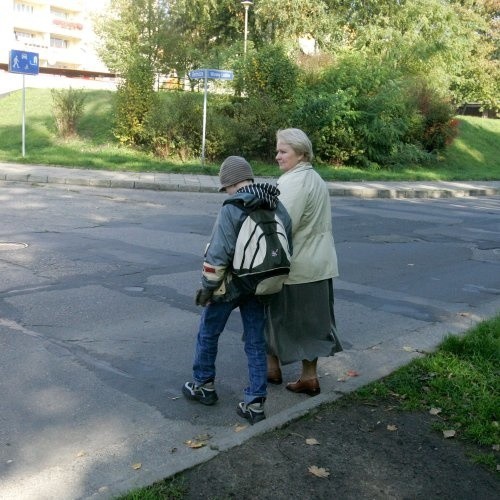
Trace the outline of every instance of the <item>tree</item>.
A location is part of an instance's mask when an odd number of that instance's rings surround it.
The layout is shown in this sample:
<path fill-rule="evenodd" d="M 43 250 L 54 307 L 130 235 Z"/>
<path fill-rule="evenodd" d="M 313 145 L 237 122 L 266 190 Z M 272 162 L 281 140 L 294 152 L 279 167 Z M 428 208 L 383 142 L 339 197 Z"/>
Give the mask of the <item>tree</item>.
<path fill-rule="evenodd" d="M 243 40 L 243 10 L 239 2 L 231 0 L 173 0 L 169 2 L 168 19 L 165 30 L 166 34 L 166 41 L 163 53 L 163 62 L 165 66 L 176 70 L 178 74 L 183 74 L 196 67 L 211 66 L 219 68 L 224 65 L 224 52 L 240 40 Z"/>
<path fill-rule="evenodd" d="M 495 92 L 498 88 L 498 59 L 494 56 L 498 48 L 498 38 L 494 26 L 498 8 L 493 8 L 489 0 L 478 1 L 460 0 L 430 0 L 394 1 L 356 0 L 346 3 L 339 0 L 332 0 L 330 7 L 336 5 L 348 28 L 349 38 L 343 49 L 362 53 L 385 60 L 387 64 L 400 68 L 407 75 L 424 77 L 431 86 L 454 99 L 458 105 L 472 98 L 476 101 L 492 103 Z"/>
<path fill-rule="evenodd" d="M 96 17 L 94 23 L 96 33 L 101 41 L 98 47 L 98 54 L 110 69 L 122 75 L 137 61 L 137 57 L 145 58 L 156 71 L 159 67 L 165 38 L 168 7 L 168 0 L 111 0 L 109 9 Z"/>
<path fill-rule="evenodd" d="M 148 121 L 155 102 L 154 88 L 155 76 L 161 67 L 161 56 L 164 43 L 167 8 L 167 0 L 112 0 L 108 10 L 95 20 L 96 32 L 100 37 L 101 44 L 98 50 L 101 57 L 111 70 L 117 72 L 122 79 L 118 87 L 115 134 L 122 143 L 137 145 L 147 143 Z"/>
<path fill-rule="evenodd" d="M 329 22 L 326 2 L 319 0 L 260 0 L 255 8 L 255 29 L 257 33 L 258 43 L 265 44 L 279 42 L 297 50 L 299 38 L 309 36 L 320 46 L 326 46 L 332 37 L 332 26 Z"/>

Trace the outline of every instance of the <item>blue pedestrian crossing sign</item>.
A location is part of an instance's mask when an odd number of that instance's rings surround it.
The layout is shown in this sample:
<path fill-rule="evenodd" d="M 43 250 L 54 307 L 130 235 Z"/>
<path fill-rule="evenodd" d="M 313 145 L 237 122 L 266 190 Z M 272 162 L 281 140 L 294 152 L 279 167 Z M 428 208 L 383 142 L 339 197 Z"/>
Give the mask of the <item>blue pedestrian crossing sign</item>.
<path fill-rule="evenodd" d="M 31 75 L 37 75 L 39 72 L 39 53 L 30 52 L 19 50 L 10 50 L 9 55 L 9 72 L 14 73 L 26 74 Z"/>

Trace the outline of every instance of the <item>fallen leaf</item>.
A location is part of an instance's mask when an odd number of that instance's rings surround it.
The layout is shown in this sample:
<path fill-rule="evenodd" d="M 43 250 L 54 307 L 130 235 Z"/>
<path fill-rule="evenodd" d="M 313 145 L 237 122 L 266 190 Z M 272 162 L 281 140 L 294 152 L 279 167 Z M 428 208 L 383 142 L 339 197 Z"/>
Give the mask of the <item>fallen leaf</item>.
<path fill-rule="evenodd" d="M 441 413 L 442 409 L 440 408 L 431 408 L 429 412 L 432 415 L 437 415 Z"/>
<path fill-rule="evenodd" d="M 187 445 L 187 446 L 193 449 L 195 449 L 203 447 L 207 444 L 205 441 L 189 440 L 184 443 Z"/>
<path fill-rule="evenodd" d="M 136 463 L 132 465 L 132 468 L 135 470 L 139 470 L 142 466 L 142 464 L 140 463 Z"/>
<path fill-rule="evenodd" d="M 311 445 L 319 445 L 320 443 L 314 438 L 307 438 L 306 440 L 306 444 Z"/>
<path fill-rule="evenodd" d="M 398 429 L 398 427 L 396 425 L 390 424 L 388 425 L 387 426 L 387 430 L 392 431 L 397 431 Z"/>
<path fill-rule="evenodd" d="M 346 373 L 347 376 L 351 377 L 355 377 L 359 376 L 359 372 L 358 372 L 355 370 L 348 370 Z"/>
<path fill-rule="evenodd" d="M 341 377 L 336 380 L 339 382 L 345 382 L 346 380 L 346 378 L 345 377 Z"/>
<path fill-rule="evenodd" d="M 414 350 L 414 348 L 409 346 L 403 346 L 403 348 L 402 349 L 407 352 L 413 352 Z"/>
<path fill-rule="evenodd" d="M 308 468 L 308 471 L 317 477 L 326 478 L 330 475 L 330 474 L 327 469 L 319 467 L 318 467 L 314 465 Z"/>
<path fill-rule="evenodd" d="M 443 436 L 446 438 L 451 438 L 455 437 L 456 433 L 456 431 L 454 430 L 444 430 L 443 432 Z"/>
<path fill-rule="evenodd" d="M 239 424 L 237 425 L 236 425 L 234 429 L 236 431 L 234 432 L 239 432 L 247 428 L 249 426 L 245 425 Z"/>
<path fill-rule="evenodd" d="M 86 452 L 84 451 L 79 451 L 76 456 L 79 458 L 80 458 L 86 455 Z"/>

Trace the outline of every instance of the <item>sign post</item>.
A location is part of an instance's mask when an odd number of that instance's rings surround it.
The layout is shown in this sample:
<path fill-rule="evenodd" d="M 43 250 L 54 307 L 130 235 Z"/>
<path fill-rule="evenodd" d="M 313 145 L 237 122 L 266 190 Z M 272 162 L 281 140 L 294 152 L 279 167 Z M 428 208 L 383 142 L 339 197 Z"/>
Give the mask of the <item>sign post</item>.
<path fill-rule="evenodd" d="M 22 74 L 23 79 L 22 98 L 22 156 L 25 157 L 25 75 L 37 75 L 39 72 L 39 54 L 37 53 L 18 50 L 10 50 L 9 55 L 9 72 Z"/>
<path fill-rule="evenodd" d="M 202 145 L 202 166 L 205 162 L 205 147 L 206 127 L 207 105 L 207 88 L 208 78 L 213 79 L 232 80 L 234 76 L 233 72 L 229 70 L 207 69 L 199 69 L 188 72 L 191 79 L 204 79 L 204 92 L 203 115 Z"/>

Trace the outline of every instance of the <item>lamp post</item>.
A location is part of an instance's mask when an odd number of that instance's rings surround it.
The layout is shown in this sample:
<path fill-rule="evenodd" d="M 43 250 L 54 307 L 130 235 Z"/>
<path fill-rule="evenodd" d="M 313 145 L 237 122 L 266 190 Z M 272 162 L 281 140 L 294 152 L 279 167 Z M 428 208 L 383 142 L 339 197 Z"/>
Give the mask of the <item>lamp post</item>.
<path fill-rule="evenodd" d="M 250 6 L 254 4 L 252 3 L 254 2 L 246 0 L 241 2 L 245 9 L 245 17 L 244 38 L 244 54 L 246 54 L 247 50 L 247 45 L 248 25 L 248 11 Z"/>

